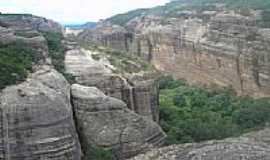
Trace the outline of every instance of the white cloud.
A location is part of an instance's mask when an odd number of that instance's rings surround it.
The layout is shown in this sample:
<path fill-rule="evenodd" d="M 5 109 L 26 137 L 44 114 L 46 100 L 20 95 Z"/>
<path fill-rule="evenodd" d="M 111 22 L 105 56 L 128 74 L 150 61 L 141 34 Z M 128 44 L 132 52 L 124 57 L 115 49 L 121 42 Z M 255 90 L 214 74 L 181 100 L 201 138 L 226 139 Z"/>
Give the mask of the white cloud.
<path fill-rule="evenodd" d="M 62 23 L 79 23 L 89 21 L 97 21 L 100 19 L 104 19 L 116 14 L 126 12 L 133 9 L 140 8 L 146 8 L 164 4 L 170 0 L 0 0 L 0 12 L 7 13 L 30 13 L 36 15 L 43 16 L 48 18 L 53 19 Z"/>

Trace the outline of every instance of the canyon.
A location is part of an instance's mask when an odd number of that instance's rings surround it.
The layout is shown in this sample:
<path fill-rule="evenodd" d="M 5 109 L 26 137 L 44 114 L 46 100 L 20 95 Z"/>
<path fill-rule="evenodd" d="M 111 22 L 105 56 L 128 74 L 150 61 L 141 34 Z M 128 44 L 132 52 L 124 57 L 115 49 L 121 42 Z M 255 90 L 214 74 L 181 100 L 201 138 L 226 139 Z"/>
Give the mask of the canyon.
<path fill-rule="evenodd" d="M 99 23 L 95 29 L 86 30 L 78 36 L 82 39 L 88 42 L 113 48 L 119 50 L 124 50 L 130 54 L 137 55 L 142 57 L 151 63 L 159 70 L 172 75 L 178 79 L 184 79 L 193 84 L 201 84 L 207 86 L 213 87 L 217 86 L 222 87 L 231 87 L 237 91 L 240 95 L 248 95 L 258 97 L 268 97 L 270 92 L 269 75 L 269 48 L 270 32 L 269 28 L 262 25 L 262 11 L 250 10 L 250 15 L 241 15 L 241 13 L 228 9 L 221 4 L 217 3 L 202 11 L 186 9 L 178 11 L 175 17 L 165 16 L 167 15 L 142 14 L 133 18 L 122 25 L 114 24 L 112 18 Z"/>
<path fill-rule="evenodd" d="M 146 160 L 189 160 L 194 159 L 209 160 L 220 159 L 228 160 L 232 159 L 239 160 L 265 160 L 270 159 L 270 137 L 269 124 L 259 131 L 254 131 L 241 136 L 223 139 L 166 146 L 167 135 L 159 125 L 159 78 L 163 75 L 172 75 L 176 79 L 185 79 L 187 83 L 203 85 L 208 88 L 225 87 L 231 87 L 241 96 L 247 95 L 257 98 L 270 97 L 270 28 L 262 23 L 263 11 L 250 9 L 247 15 L 226 7 L 222 4 L 217 3 L 211 4 L 212 10 L 208 8 L 202 11 L 194 9 L 185 9 L 189 4 L 188 0 L 171 1 L 168 5 L 180 2 L 184 9 L 177 11 L 176 16 L 170 16 L 166 13 L 158 14 L 143 11 L 122 23 L 115 23 L 115 16 L 100 22 L 93 28 L 66 33 L 60 24 L 42 17 L 24 14 L 0 14 L 0 90 L 0 159 L 7 160 L 90 160 L 95 152 L 113 153 L 115 159 Z M 15 51 L 15 55 L 9 54 L 14 47 L 18 47 L 20 51 Z"/>

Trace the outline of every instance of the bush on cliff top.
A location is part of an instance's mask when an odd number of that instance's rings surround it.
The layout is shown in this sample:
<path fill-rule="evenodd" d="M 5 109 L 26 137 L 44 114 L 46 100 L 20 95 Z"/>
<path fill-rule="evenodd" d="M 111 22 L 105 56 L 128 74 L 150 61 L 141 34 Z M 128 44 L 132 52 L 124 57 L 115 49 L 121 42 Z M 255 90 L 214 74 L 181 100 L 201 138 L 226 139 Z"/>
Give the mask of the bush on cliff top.
<path fill-rule="evenodd" d="M 41 58 L 41 53 L 35 51 L 31 48 L 20 41 L 19 41 L 8 44 L 4 44 L 0 43 L 0 90 L 9 85 L 15 84 L 22 81 L 27 77 L 27 73 L 32 70 L 32 65 L 38 62 Z"/>
<path fill-rule="evenodd" d="M 162 82 L 160 94 L 160 123 L 165 132 L 168 134 L 168 143 L 171 144 L 178 143 L 197 142 L 214 139 L 221 139 L 233 136 L 237 136 L 248 131 L 259 129 L 266 126 L 270 121 L 270 100 L 264 99 L 255 100 L 247 97 L 237 97 L 230 89 L 226 89 L 214 91 L 210 91 L 199 87 L 187 85 L 184 81 L 176 81 L 171 78 L 166 78 L 167 80 Z"/>

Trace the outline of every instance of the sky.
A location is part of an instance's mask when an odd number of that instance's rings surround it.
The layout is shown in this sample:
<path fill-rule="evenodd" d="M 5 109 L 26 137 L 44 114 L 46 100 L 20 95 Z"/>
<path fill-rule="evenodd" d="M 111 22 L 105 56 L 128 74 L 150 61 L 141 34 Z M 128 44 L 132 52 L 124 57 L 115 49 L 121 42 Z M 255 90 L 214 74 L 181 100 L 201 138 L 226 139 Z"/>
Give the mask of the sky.
<path fill-rule="evenodd" d="M 110 17 L 116 14 L 123 13 L 134 9 L 143 8 L 147 8 L 165 4 L 170 0 L 0 0 L 0 12 L 5 13 L 27 13 L 52 19 L 63 24 L 77 24 L 86 22 L 91 21 L 96 21 Z"/>

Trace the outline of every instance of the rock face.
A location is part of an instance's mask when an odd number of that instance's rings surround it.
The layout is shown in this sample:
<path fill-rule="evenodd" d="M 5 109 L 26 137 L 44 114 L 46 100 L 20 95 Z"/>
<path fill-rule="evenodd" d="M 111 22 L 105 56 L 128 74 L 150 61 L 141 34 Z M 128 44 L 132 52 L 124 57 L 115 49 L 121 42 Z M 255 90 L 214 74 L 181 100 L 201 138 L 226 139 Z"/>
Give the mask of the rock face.
<path fill-rule="evenodd" d="M 21 160 L 21 159 L 34 160 L 42 159 L 59 160 L 76 160 L 80 159 L 80 147 L 73 119 L 73 114 L 70 102 L 70 86 L 63 76 L 49 67 L 43 67 L 33 74 L 30 77 L 27 81 L 20 84 L 8 87 L 1 92 L 0 96 L 1 126 L 0 159 Z"/>
<path fill-rule="evenodd" d="M 27 14 L 0 14 L 0 26 L 3 27 L 7 28 L 11 28 L 15 30 L 35 30 L 43 32 L 52 31 L 57 32 L 61 32 L 62 28 L 61 25 L 51 20 L 48 20 L 48 19 L 36 16 Z"/>
<path fill-rule="evenodd" d="M 151 159 L 160 160 L 192 160 L 196 159 L 205 160 L 217 160 L 215 159 L 224 160 L 243 160 L 241 159 L 250 160 L 263 160 L 270 159 L 269 134 L 269 129 L 267 129 L 262 131 L 253 133 L 243 137 L 227 139 L 219 141 L 212 141 L 196 144 L 190 144 L 176 145 L 163 148 L 156 150 L 151 151 L 143 155 L 140 155 L 130 160 L 153 160 Z"/>
<path fill-rule="evenodd" d="M 74 107 L 77 124 L 78 129 L 83 142 L 82 146 L 87 150 L 87 144 L 94 144 L 100 147 L 109 148 L 115 149 L 119 154 L 119 158 L 125 158 L 130 157 L 139 153 L 144 152 L 153 146 L 157 147 L 161 145 L 165 137 L 164 133 L 158 125 L 154 122 L 135 113 L 128 109 L 125 103 L 118 99 L 107 96 L 95 87 L 88 87 L 75 84 L 72 87 L 72 100 Z"/>
<path fill-rule="evenodd" d="M 134 78 L 137 77 L 144 77 L 139 75 L 129 77 L 125 77 L 121 74 L 117 74 L 112 71 L 114 67 L 106 60 L 97 61 L 92 58 L 92 52 L 81 48 L 76 48 L 78 49 L 69 50 L 66 54 L 65 60 L 66 72 L 74 76 L 76 80 L 76 83 L 87 86 L 95 86 L 101 90 L 107 95 L 116 98 L 120 99 L 127 103 L 129 108 L 139 114 L 154 120 L 158 122 L 158 91 L 155 79 L 151 78 Z"/>
<path fill-rule="evenodd" d="M 269 58 L 270 28 L 264 28 L 257 22 L 261 22 L 261 16 L 259 12 L 251 11 L 251 16 L 244 16 L 230 10 L 205 11 L 198 16 L 194 15 L 197 11 L 190 11 L 182 12 L 175 18 L 147 15 L 136 17 L 128 22 L 124 27 L 112 25 L 107 21 L 98 25 L 96 29 L 87 30 L 79 35 L 81 39 L 89 42 L 114 48 L 120 50 L 125 50 L 132 54 L 138 55 L 150 61 L 161 71 L 169 73 L 180 79 L 185 79 L 191 83 L 199 83 L 208 85 L 231 86 L 241 95 L 251 95 L 257 97 L 264 97 L 270 95 L 270 74 L 269 70 L 270 64 Z"/>

